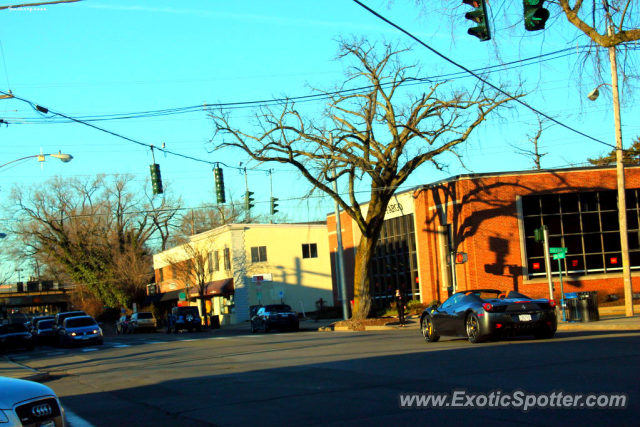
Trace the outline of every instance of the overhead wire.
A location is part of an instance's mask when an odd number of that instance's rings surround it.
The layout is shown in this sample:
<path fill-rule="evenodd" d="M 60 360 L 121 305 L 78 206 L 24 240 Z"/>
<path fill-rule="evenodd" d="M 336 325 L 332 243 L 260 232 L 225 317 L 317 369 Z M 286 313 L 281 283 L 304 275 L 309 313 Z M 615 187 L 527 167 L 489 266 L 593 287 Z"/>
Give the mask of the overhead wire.
<path fill-rule="evenodd" d="M 535 113 L 553 122 L 558 125 L 589 139 L 612 148 L 616 149 L 616 146 L 600 140 L 584 133 L 567 125 L 535 108 L 527 103 L 498 87 L 468 68 L 458 63 L 430 46 L 403 28 L 384 17 L 358 0 L 352 0 L 357 4 L 375 16 L 392 26 L 406 35 L 441 58 L 471 75 L 483 83 L 504 95 L 510 97 L 517 103 L 529 109 Z"/>

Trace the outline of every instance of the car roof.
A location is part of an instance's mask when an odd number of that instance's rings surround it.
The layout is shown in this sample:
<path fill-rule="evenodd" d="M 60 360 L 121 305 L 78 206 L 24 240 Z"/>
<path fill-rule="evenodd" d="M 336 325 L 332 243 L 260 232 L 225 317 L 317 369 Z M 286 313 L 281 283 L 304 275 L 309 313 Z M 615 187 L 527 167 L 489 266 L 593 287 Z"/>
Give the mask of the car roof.
<path fill-rule="evenodd" d="M 93 319 L 93 317 L 88 315 L 82 315 L 78 316 L 71 316 L 64 319 L 65 322 L 70 319 L 86 318 L 90 318 Z"/>
<path fill-rule="evenodd" d="M 493 289 L 467 289 L 469 290 L 459 291 L 455 293 L 458 294 L 465 294 L 470 292 L 475 293 L 481 292 L 492 293 L 499 293 L 497 294 L 505 293 L 504 291 Z"/>

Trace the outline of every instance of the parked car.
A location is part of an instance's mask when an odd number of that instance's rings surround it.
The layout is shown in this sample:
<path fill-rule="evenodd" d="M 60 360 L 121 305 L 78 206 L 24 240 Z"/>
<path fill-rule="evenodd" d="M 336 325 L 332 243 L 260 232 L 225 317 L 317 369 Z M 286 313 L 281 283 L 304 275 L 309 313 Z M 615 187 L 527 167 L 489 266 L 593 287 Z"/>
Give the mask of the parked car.
<path fill-rule="evenodd" d="M 266 333 L 270 331 L 270 329 L 275 328 L 281 330 L 286 329 L 290 329 L 293 331 L 299 331 L 299 319 L 298 315 L 289 305 L 283 304 L 275 304 L 273 305 L 267 305 L 258 309 L 256 313 L 252 318 L 250 322 L 251 332 L 254 333 L 259 329 Z"/>
<path fill-rule="evenodd" d="M 555 312 L 555 301 L 546 299 L 532 299 L 522 294 L 512 291 L 508 293 L 492 289 L 481 289 L 470 291 L 457 292 L 439 306 L 432 306 L 425 309 L 422 314 L 420 322 L 422 335 L 427 342 L 437 342 L 441 336 L 448 336 L 467 337 L 471 343 L 479 343 L 494 338 L 518 335 L 532 335 L 538 339 L 549 339 L 553 337 L 557 328 L 557 320 Z"/>
<path fill-rule="evenodd" d="M 55 315 L 54 321 L 52 329 L 54 344 L 58 344 L 60 341 L 60 332 L 59 330 L 63 324 L 64 320 L 67 318 L 77 316 L 86 316 L 87 314 L 83 311 L 68 311 L 66 312 L 60 312 Z"/>
<path fill-rule="evenodd" d="M 65 347 L 76 344 L 95 343 L 98 345 L 103 345 L 103 332 L 93 317 L 89 316 L 77 316 L 75 317 L 69 317 L 65 319 L 62 325 L 59 329 L 59 343 L 60 347 Z"/>
<path fill-rule="evenodd" d="M 30 351 L 34 349 L 34 341 L 32 336 L 23 323 L 8 323 L 4 324 L 0 324 L 0 354 L 11 349 L 25 349 Z"/>
<path fill-rule="evenodd" d="M 171 313 L 174 319 L 173 330 L 176 333 L 182 330 L 188 330 L 189 333 L 195 330 L 200 333 L 201 329 L 201 324 L 202 320 L 199 314 L 199 311 L 197 307 L 185 306 L 187 307 L 174 307 Z"/>
<path fill-rule="evenodd" d="M 50 315 L 47 315 L 43 316 L 36 316 L 31 318 L 27 324 L 27 329 L 31 332 L 32 332 L 36 325 L 40 320 L 54 320 L 56 316 Z"/>
<path fill-rule="evenodd" d="M 31 333 L 34 339 L 34 344 L 39 345 L 53 345 L 53 323 L 54 321 L 52 317 L 51 319 L 45 319 L 37 321 L 31 331 Z"/>
<path fill-rule="evenodd" d="M 64 427 L 68 425 L 66 421 L 65 412 L 52 389 L 40 383 L 12 378 L 0 377 L 0 390 L 6 390 L 11 392 L 0 393 L 0 425 L 10 427 L 29 426 L 52 427 Z"/>
<path fill-rule="evenodd" d="M 124 315 L 120 317 L 120 318 L 116 323 L 116 334 L 122 334 L 131 333 L 132 331 L 130 323 L 131 321 L 131 316 L 129 315 Z"/>
<path fill-rule="evenodd" d="M 140 332 L 144 330 L 147 330 L 151 332 L 157 332 L 157 322 L 155 318 L 151 312 L 135 312 L 131 317 L 131 325 L 133 333 Z"/>

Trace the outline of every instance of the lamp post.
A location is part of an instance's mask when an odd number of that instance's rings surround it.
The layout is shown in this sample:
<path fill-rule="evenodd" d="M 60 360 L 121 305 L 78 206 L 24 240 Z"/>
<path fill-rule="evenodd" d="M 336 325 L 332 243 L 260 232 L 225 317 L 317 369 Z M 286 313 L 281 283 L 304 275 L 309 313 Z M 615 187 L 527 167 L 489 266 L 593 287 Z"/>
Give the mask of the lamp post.
<path fill-rule="evenodd" d="M 48 156 L 60 159 L 64 163 L 70 162 L 73 158 L 70 154 L 66 154 L 59 151 L 58 153 L 44 154 L 39 154 L 28 156 L 23 157 L 15 160 L 13 160 L 4 164 L 0 165 L 0 169 L 10 164 L 20 161 L 32 158 L 38 158 L 38 162 L 44 162 L 46 156 Z"/>
<path fill-rule="evenodd" d="M 21 280 L 21 272 L 24 270 L 20 268 L 18 268 L 14 270 L 17 272 L 18 272 L 18 281 L 20 284 Z"/>
<path fill-rule="evenodd" d="M 630 317 L 634 315 L 633 302 L 632 281 L 631 277 L 629 251 L 625 185 L 625 174 L 624 170 L 620 107 L 618 81 L 616 50 L 615 46 L 611 46 L 609 50 L 612 83 L 611 84 L 613 101 L 616 143 L 616 162 L 617 178 L 618 206 L 623 272 L 623 285 L 625 296 L 625 302 L 626 316 Z M 603 85 L 600 85 L 589 94 L 588 98 L 593 101 L 598 97 L 599 93 L 598 88 Z M 609 35 L 613 34 L 613 28 L 609 26 Z"/>

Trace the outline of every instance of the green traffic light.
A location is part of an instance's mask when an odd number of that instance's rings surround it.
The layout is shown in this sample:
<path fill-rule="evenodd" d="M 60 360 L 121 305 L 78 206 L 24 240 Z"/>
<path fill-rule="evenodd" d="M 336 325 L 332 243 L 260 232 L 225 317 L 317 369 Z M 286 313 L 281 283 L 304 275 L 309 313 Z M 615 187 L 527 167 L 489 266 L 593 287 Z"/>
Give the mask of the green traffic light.
<path fill-rule="evenodd" d="M 525 29 L 528 31 L 535 31 L 544 30 L 546 22 L 550 16 L 550 12 L 542 6 L 545 0 L 524 0 L 524 15 Z"/>

